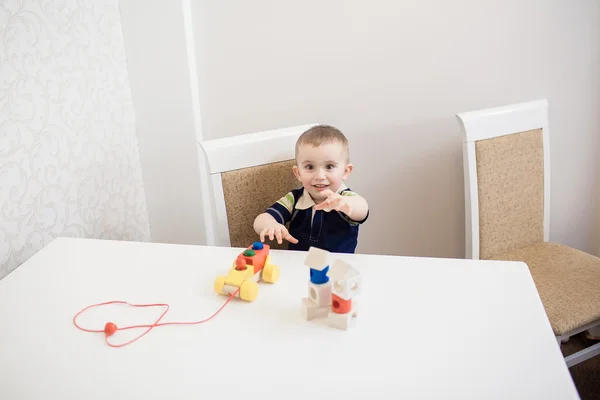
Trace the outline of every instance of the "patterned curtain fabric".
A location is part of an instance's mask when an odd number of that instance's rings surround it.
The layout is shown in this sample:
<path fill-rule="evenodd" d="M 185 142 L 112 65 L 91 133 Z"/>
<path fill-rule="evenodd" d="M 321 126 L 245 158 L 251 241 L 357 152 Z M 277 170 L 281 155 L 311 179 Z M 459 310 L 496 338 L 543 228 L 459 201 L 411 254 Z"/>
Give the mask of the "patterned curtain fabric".
<path fill-rule="evenodd" d="M 44 0 L 31 1 L 1 0 L 0 8 L 0 280 L 57 236 L 68 236 L 146 241 L 151 240 L 135 130 L 133 107 L 130 93 L 119 14 L 118 0 L 64 0 L 59 2 Z"/>

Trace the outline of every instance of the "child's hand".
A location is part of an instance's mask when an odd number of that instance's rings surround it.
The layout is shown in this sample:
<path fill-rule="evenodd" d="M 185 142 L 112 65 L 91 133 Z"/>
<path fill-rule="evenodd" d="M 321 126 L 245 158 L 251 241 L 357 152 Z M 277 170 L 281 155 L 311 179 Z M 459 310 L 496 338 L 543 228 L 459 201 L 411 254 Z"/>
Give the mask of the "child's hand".
<path fill-rule="evenodd" d="M 292 243 L 297 244 L 298 240 L 291 235 L 289 233 L 285 226 L 275 221 L 271 222 L 260 232 L 260 238 L 261 242 L 264 242 L 265 236 L 269 236 L 270 240 L 274 240 L 274 237 L 276 237 L 279 244 L 281 244 L 283 239 L 284 239 Z"/>
<path fill-rule="evenodd" d="M 346 215 L 350 215 L 352 211 L 352 208 L 348 200 L 348 196 L 343 196 L 337 193 L 330 190 L 327 190 L 322 193 L 328 198 L 321 203 L 315 206 L 315 210 L 326 210 L 324 211 L 336 210 L 345 213 Z"/>

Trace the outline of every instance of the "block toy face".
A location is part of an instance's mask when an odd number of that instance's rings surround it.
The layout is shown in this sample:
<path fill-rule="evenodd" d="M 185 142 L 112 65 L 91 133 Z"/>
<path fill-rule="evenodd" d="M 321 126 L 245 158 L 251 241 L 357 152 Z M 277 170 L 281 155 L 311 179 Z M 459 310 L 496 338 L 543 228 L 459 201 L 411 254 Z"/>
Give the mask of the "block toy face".
<path fill-rule="evenodd" d="M 332 293 L 343 299 L 350 299 L 362 292 L 362 281 L 361 276 L 355 268 L 341 260 L 336 260 L 331 267 L 329 273 L 332 284 Z"/>

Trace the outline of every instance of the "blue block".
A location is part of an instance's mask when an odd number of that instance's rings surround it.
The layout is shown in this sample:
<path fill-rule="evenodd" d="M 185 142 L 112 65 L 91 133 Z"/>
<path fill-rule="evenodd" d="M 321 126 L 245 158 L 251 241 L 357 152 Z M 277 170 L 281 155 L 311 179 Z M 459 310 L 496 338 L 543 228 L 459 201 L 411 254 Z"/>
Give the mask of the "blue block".
<path fill-rule="evenodd" d="M 253 249 L 255 250 L 259 250 L 263 249 L 263 243 L 261 242 L 254 242 L 252 246 Z"/>
<path fill-rule="evenodd" d="M 327 275 L 328 269 L 329 271 L 329 266 L 328 266 L 321 271 L 314 269 L 310 269 L 310 281 L 314 284 L 321 284 L 326 283 L 329 281 L 329 277 Z"/>

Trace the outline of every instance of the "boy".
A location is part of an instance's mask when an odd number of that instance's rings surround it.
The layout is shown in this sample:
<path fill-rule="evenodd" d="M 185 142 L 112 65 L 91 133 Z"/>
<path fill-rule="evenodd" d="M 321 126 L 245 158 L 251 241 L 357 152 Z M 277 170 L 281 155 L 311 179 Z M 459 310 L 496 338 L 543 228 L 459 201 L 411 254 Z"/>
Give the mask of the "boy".
<path fill-rule="evenodd" d="M 254 229 L 263 243 L 267 235 L 272 241 L 275 237 L 280 245 L 284 239 L 289 242 L 288 249 L 307 251 L 311 245 L 331 252 L 346 253 L 354 253 L 357 245 L 359 225 L 367 220 L 369 213 L 368 205 L 365 199 L 346 187 L 344 183 L 353 169 L 353 165 L 349 163 L 349 151 L 347 138 L 337 129 L 326 125 L 321 125 L 312 128 L 302 134 L 295 145 L 296 165 L 292 168 L 296 177 L 304 187 L 290 191 L 254 220 Z M 289 232 L 284 225 L 289 222 Z"/>

